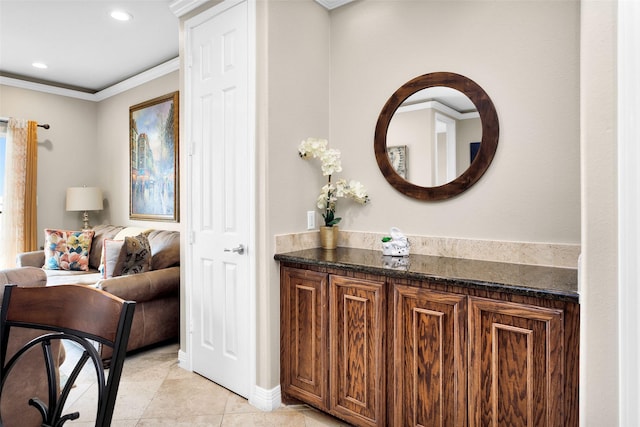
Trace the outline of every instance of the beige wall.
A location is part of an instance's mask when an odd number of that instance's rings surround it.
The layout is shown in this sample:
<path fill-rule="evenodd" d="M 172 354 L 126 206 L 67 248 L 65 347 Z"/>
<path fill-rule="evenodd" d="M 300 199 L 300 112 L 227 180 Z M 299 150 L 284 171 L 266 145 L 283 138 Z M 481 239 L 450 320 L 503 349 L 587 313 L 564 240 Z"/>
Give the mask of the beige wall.
<path fill-rule="evenodd" d="M 306 227 L 306 211 L 314 210 L 316 199 L 324 182 L 318 164 L 301 160 L 297 153 L 297 145 L 309 136 L 329 138 L 330 134 L 329 112 L 330 106 L 330 22 L 328 12 L 312 0 L 306 1 L 280 1 L 258 2 L 258 76 L 258 136 L 257 141 L 259 157 L 258 194 L 264 217 L 259 219 L 259 239 L 257 305 L 258 360 L 257 381 L 259 386 L 270 389 L 279 384 L 279 265 L 273 260 L 274 248 L 274 235 L 294 231 L 303 231 Z"/>
<path fill-rule="evenodd" d="M 407 173 L 406 178 L 414 184 L 426 186 L 431 186 L 434 182 L 434 172 L 433 161 L 435 139 L 434 128 L 435 121 L 433 108 L 401 112 L 396 112 L 388 127 L 387 136 L 387 146 L 406 146 L 406 157 Z"/>
<path fill-rule="evenodd" d="M 102 188 L 105 201 L 104 211 L 90 213 L 91 224 L 105 223 L 123 225 L 136 225 L 176 230 L 180 229 L 179 223 L 129 221 L 128 190 L 129 106 L 178 90 L 178 71 L 99 102 L 90 101 L 32 90 L 0 85 L 0 116 L 24 118 L 50 124 L 50 130 L 38 129 L 39 148 L 38 155 L 38 229 L 51 228 L 76 229 L 82 225 L 81 213 L 65 211 L 66 188 L 72 186 L 97 186 Z M 39 245 L 43 245 L 44 237 L 43 232 L 39 237 Z"/>
<path fill-rule="evenodd" d="M 370 1 L 352 2 L 331 12 L 331 144 L 342 150 L 344 176 L 360 180 L 369 188 L 372 204 L 365 208 L 344 204 L 339 207 L 345 229 L 384 232 L 395 224 L 408 234 L 528 242 L 580 243 L 579 103 L 579 1 Z M 388 185 L 377 166 L 373 150 L 374 130 L 379 113 L 390 95 L 411 78 L 433 71 L 450 71 L 465 75 L 483 87 L 495 103 L 500 123 L 500 135 L 497 153 L 489 170 L 475 186 L 455 199 L 437 203 L 427 203 L 408 199 Z M 302 216 L 297 212 L 290 226 L 301 228 Z M 309 186 L 302 185 L 298 191 L 309 192 Z"/>
<path fill-rule="evenodd" d="M 616 23 L 617 1 L 588 1 L 582 2 L 581 79 L 581 100 L 582 130 L 581 134 L 582 192 L 582 220 L 581 341 L 580 392 L 581 426 L 618 426 L 619 377 L 632 374 L 618 371 L 619 356 L 618 327 L 618 294 L 619 290 L 618 267 L 618 192 L 616 88 Z M 633 411 L 637 414 L 637 408 L 626 408 Z"/>
<path fill-rule="evenodd" d="M 332 146 L 342 151 L 343 177 L 361 180 L 368 188 L 373 202 L 366 208 L 340 203 L 338 213 L 344 217 L 341 227 L 348 230 L 383 232 L 395 224 L 408 234 L 528 242 L 580 243 L 580 155 L 579 98 L 580 10 L 578 1 L 526 2 L 477 1 L 471 2 L 358 1 L 328 12 L 318 8 L 314 1 L 268 1 L 265 20 L 267 43 L 268 81 L 267 102 L 258 109 L 265 117 L 267 140 L 258 142 L 266 151 L 266 217 L 263 239 L 272 239 L 274 234 L 302 232 L 306 229 L 306 211 L 314 209 L 316 195 L 324 182 L 317 165 L 299 160 L 295 152 L 298 142 L 307 136 L 328 137 Z M 389 96 L 410 78 L 432 71 L 454 71 L 477 81 L 488 92 L 497 108 L 501 129 L 498 152 L 490 170 L 471 190 L 452 200 L 429 204 L 408 199 L 391 188 L 380 173 L 373 153 L 373 133 L 378 114 Z M 258 315 L 261 357 L 267 353 L 271 363 L 258 367 L 258 385 L 269 389 L 279 384 L 278 285 L 278 264 L 270 261 L 267 284 L 260 284 L 259 303 L 263 312 Z M 269 260 L 274 253 L 267 253 L 260 259 Z"/>
<path fill-rule="evenodd" d="M 99 185 L 100 177 L 95 175 L 96 167 L 95 163 L 97 108 L 95 102 L 8 86 L 0 85 L 0 116 L 34 120 L 41 124 L 47 123 L 52 127 L 48 130 L 38 127 L 38 229 L 59 228 L 76 229 L 82 225 L 81 212 L 65 212 L 66 187 L 86 185 L 90 186 Z M 90 217 L 92 224 L 100 220 L 99 216 L 92 212 Z M 44 245 L 44 233 L 39 233 L 38 246 Z"/>
<path fill-rule="evenodd" d="M 172 222 L 136 221 L 129 220 L 129 107 L 154 98 L 174 92 L 179 90 L 179 73 L 176 71 L 99 102 L 97 106 L 96 140 L 95 159 L 101 162 L 101 166 L 97 169 L 100 178 L 98 183 L 103 189 L 105 198 L 107 202 L 102 217 L 104 223 L 123 225 L 134 225 L 144 227 L 153 227 L 171 230 L 180 230 L 180 224 Z"/>
<path fill-rule="evenodd" d="M 479 118 L 460 120 L 457 123 L 456 134 L 458 146 L 457 147 L 458 153 L 456 166 L 458 175 L 462 173 L 470 166 L 470 143 L 474 142 L 478 142 L 481 140 L 482 130 L 482 124 Z"/>

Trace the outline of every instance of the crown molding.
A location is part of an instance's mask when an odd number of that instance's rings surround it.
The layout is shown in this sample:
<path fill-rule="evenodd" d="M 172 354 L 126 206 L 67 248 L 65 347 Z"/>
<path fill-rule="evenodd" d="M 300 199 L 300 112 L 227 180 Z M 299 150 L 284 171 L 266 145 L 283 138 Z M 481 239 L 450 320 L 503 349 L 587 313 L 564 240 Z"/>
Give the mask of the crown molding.
<path fill-rule="evenodd" d="M 332 10 L 339 7 L 351 2 L 355 0 L 315 0 L 316 2 L 320 4 L 324 7 L 329 10 Z"/>
<path fill-rule="evenodd" d="M 170 10 L 179 18 L 185 15 L 191 11 L 204 4 L 210 0 L 174 0 L 169 6 Z M 318 3 L 327 9 L 330 10 L 337 8 L 355 0 L 314 0 Z"/>
<path fill-rule="evenodd" d="M 180 69 L 180 59 L 178 57 L 141 73 L 103 90 L 93 94 L 85 92 L 69 89 L 7 77 L 0 76 L 0 84 L 15 87 L 69 97 L 96 102 L 98 102 L 131 89 Z"/>
<path fill-rule="evenodd" d="M 210 0 L 174 0 L 169 6 L 170 10 L 174 13 L 175 16 L 179 18 L 185 15 L 191 11 L 204 4 Z"/>
<path fill-rule="evenodd" d="M 56 95 L 65 96 L 84 100 L 95 101 L 95 94 L 48 85 L 19 79 L 10 77 L 0 76 L 0 84 L 25 89 L 48 93 Z"/>
<path fill-rule="evenodd" d="M 403 112 L 407 112 L 425 109 L 433 109 L 448 115 L 453 118 L 457 120 L 461 120 L 479 118 L 480 116 L 477 111 L 474 112 L 462 113 L 441 103 L 437 101 L 426 101 L 404 106 L 401 105 L 396 111 L 400 113 Z"/>
<path fill-rule="evenodd" d="M 131 89 L 180 69 L 180 57 L 175 58 L 150 69 L 105 89 L 95 94 L 95 101 L 101 101 L 108 98 Z"/>

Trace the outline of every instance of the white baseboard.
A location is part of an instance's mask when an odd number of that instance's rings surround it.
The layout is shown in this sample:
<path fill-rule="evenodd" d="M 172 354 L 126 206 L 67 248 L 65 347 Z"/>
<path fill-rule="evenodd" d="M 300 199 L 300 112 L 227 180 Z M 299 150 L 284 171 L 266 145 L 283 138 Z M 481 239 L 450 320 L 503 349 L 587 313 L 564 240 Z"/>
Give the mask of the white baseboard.
<path fill-rule="evenodd" d="M 279 385 L 269 390 L 256 385 L 253 387 L 253 391 L 248 400 L 251 405 L 263 411 L 273 411 L 281 406 L 281 389 Z M 182 350 L 178 350 L 178 366 L 183 369 L 190 371 L 192 371 L 189 358 L 186 352 Z"/>
<path fill-rule="evenodd" d="M 183 369 L 190 371 L 192 371 L 192 369 L 190 365 L 188 357 L 187 358 L 187 353 L 180 349 L 178 352 L 178 366 Z"/>
<path fill-rule="evenodd" d="M 273 411 L 281 406 L 281 392 L 280 385 L 279 385 L 269 390 L 265 389 L 258 386 L 255 386 L 252 394 L 249 399 L 249 403 L 253 406 L 263 411 Z"/>

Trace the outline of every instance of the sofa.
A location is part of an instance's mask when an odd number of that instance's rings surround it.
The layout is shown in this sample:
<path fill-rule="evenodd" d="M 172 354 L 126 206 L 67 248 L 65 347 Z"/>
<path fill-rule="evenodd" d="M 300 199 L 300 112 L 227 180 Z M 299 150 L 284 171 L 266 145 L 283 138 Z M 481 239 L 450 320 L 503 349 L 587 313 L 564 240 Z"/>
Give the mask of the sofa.
<path fill-rule="evenodd" d="M 84 271 L 77 271 L 42 269 L 46 262 L 45 251 L 41 250 L 19 254 L 16 263 L 21 267 L 29 266 L 41 268 L 47 278 L 47 285 L 82 284 L 93 285 L 125 300 L 137 301 L 128 346 L 128 352 L 163 342 L 179 339 L 180 307 L 180 232 L 108 225 L 97 225 L 92 229 L 93 233 L 87 258 L 88 268 Z M 113 243 L 129 242 L 133 236 L 144 234 L 147 238 L 150 249 L 149 267 L 133 274 L 119 275 L 117 270 L 113 276 L 108 267 L 121 262 L 122 250 L 117 247 L 113 254 L 109 255 Z M 101 355 L 106 361 L 111 357 L 111 350 L 104 347 Z"/>
<path fill-rule="evenodd" d="M 42 417 L 36 408 L 28 404 L 29 399 L 36 396 L 45 402 L 49 401 L 45 367 L 42 352 L 29 351 L 16 366 L 8 378 L 0 397 L 0 412 L 2 416 L 2 426 L 7 427 L 34 427 L 42 425 Z M 4 285 L 11 284 L 31 287 L 46 286 L 47 277 L 42 269 L 33 267 L 0 270 L 0 306 L 4 293 Z M 16 329 L 10 336 L 7 353 L 8 358 L 33 338 L 42 335 L 43 331 L 37 330 Z M 57 367 L 61 366 L 65 358 L 64 346 L 60 345 L 60 341 L 52 341 L 52 346 L 57 363 Z"/>

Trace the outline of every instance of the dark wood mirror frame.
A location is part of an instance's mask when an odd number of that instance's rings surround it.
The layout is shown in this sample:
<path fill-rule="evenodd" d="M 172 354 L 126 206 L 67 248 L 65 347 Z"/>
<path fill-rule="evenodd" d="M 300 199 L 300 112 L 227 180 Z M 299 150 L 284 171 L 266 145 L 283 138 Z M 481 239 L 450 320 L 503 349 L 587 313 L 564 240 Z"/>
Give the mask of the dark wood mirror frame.
<path fill-rule="evenodd" d="M 461 75 L 447 72 L 435 72 L 416 77 L 402 86 L 388 99 L 379 116 L 375 130 L 374 145 L 375 156 L 379 167 L 388 182 L 398 191 L 408 196 L 421 200 L 432 201 L 448 199 L 458 195 L 466 190 L 478 181 L 488 168 L 494 157 L 498 145 L 499 129 L 498 117 L 494 105 L 485 91 L 473 81 Z M 429 187 L 418 186 L 404 179 L 395 171 L 388 158 L 386 141 L 388 128 L 391 120 L 398 107 L 411 95 L 421 90 L 437 86 L 450 87 L 463 93 L 471 100 L 478 110 L 482 125 L 482 137 L 479 151 L 468 169 L 455 179 L 441 186 Z"/>

